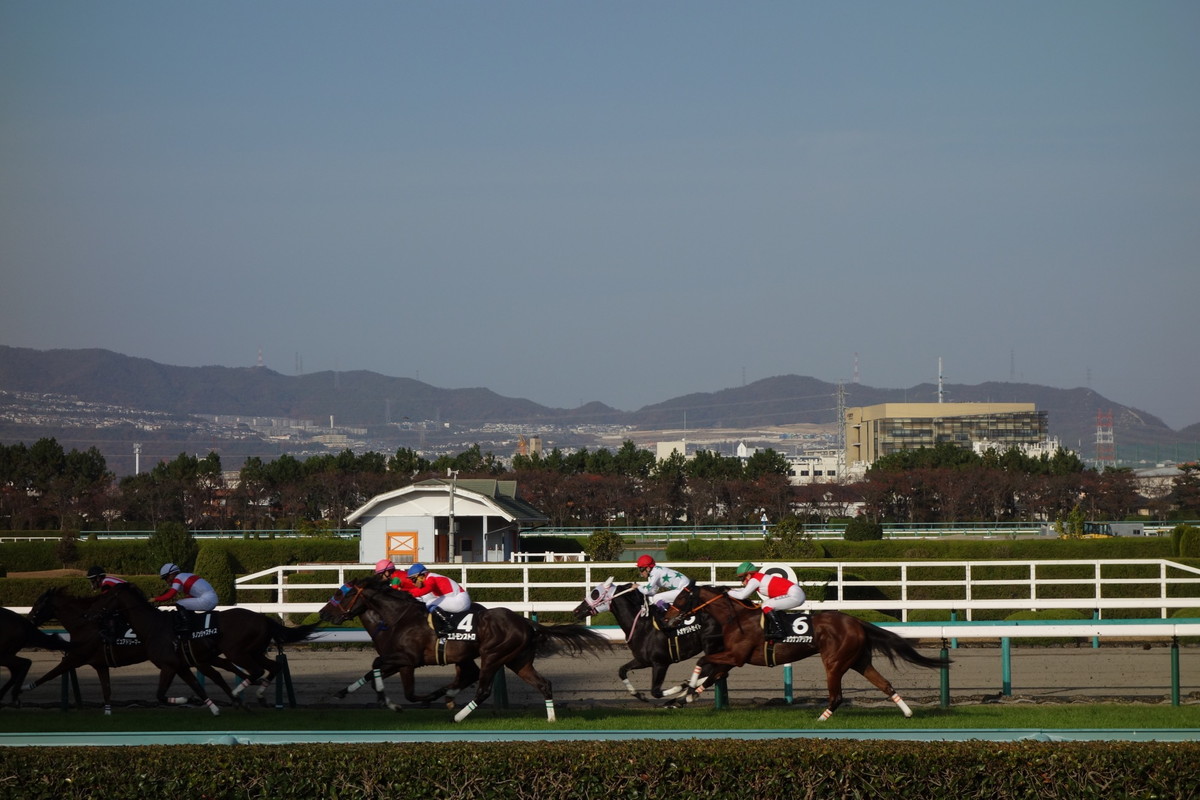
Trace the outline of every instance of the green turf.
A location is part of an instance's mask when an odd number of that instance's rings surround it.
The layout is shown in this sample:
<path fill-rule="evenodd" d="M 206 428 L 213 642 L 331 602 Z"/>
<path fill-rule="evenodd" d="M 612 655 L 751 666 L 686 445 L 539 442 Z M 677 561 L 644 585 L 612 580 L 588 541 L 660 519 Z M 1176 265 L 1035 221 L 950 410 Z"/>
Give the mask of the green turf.
<path fill-rule="evenodd" d="M 1200 728 L 1200 705 L 1134 704 L 993 704 L 956 706 L 946 710 L 935 707 L 914 707 L 914 717 L 906 720 L 895 707 L 863 708 L 844 706 L 829 722 L 817 723 L 818 707 L 785 705 L 717 710 L 709 703 L 682 709 L 649 709 L 576 706 L 564 703 L 557 706 L 557 723 L 548 723 L 541 708 L 499 709 L 486 705 L 461 724 L 453 723 L 452 712 L 444 709 L 407 709 L 400 713 L 371 708 L 259 709 L 252 711 L 224 708 L 218 718 L 201 708 L 118 708 L 108 717 L 95 708 L 69 710 L 4 708 L 0 713 L 0 733 L 68 732 L 358 730 L 448 731 L 453 730 L 687 730 L 736 729 L 771 730 L 984 729 L 1153 729 Z"/>

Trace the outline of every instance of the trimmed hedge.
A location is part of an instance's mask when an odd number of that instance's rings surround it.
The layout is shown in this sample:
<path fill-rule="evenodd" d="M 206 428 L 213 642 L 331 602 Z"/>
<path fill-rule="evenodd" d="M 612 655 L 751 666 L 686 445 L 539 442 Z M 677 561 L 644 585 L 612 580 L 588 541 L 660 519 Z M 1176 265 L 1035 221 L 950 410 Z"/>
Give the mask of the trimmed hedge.
<path fill-rule="evenodd" d="M 865 741 L 779 738 L 763 740 L 663 740 L 334 744 L 134 746 L 122 747 L 118 759 L 108 747 L 13 747 L 0 749 L 0 783 L 27 800 L 104 797 L 110 800 L 143 800 L 147 796 L 248 798 L 391 798 L 416 793 L 428 798 L 481 798 L 545 800 L 586 797 L 742 800 L 753 797 L 951 798 L 955 800 L 1067 799 L 1130 797 L 1189 797 L 1200 782 L 1200 744 L 1193 742 L 976 742 Z"/>

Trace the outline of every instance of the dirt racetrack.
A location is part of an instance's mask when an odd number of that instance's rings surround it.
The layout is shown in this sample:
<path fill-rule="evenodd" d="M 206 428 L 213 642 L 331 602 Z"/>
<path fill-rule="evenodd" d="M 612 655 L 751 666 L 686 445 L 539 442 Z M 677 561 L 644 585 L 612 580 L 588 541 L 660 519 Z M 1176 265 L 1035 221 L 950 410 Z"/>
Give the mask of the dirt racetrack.
<path fill-rule="evenodd" d="M 1163 703 L 1171 700 L 1171 650 L 1167 642 L 1106 644 L 1094 649 L 1089 642 L 1078 646 L 1012 647 L 1009 693 L 1005 694 L 1001 652 L 997 643 L 950 649 L 949 689 L 952 703 L 1105 701 Z M 341 700 L 332 694 L 365 674 L 375 654 L 370 646 L 300 645 L 286 649 L 297 705 L 357 708 L 375 705 L 375 696 L 369 685 Z M 537 669 L 552 682 L 558 708 L 613 705 L 645 707 L 629 695 L 617 677 L 617 668 L 630 658 L 622 643 L 617 643 L 612 654 L 600 657 L 556 655 L 536 661 Z M 731 705 L 779 703 L 785 698 L 785 669 L 747 666 L 734 670 L 727 681 Z M 875 664 L 911 706 L 936 706 L 940 701 L 941 672 L 903 664 L 894 667 L 881 656 Z M 153 706 L 157 672 L 150 664 L 112 670 L 114 706 Z M 821 709 L 825 701 L 825 676 L 818 656 L 792 665 L 792 702 Z M 1184 646 L 1179 650 L 1181 702 L 1200 702 L 1200 646 Z M 849 673 L 843 683 L 847 705 L 873 706 L 891 703 L 857 673 Z M 510 707 L 541 708 L 542 696 L 510 672 L 505 680 Z M 58 679 L 22 695 L 23 706 L 56 706 L 61 703 L 62 687 Z M 451 668 L 426 666 L 417 671 L 417 692 L 426 692 L 450 680 Z M 86 706 L 100 706 L 99 680 L 89 666 L 78 672 L 80 690 Z M 58 662 L 58 653 L 29 649 L 22 654 L 34 661 L 28 681 L 43 674 Z M 674 665 L 668 674 L 668 685 L 687 679 L 694 661 Z M 649 690 L 649 670 L 639 670 L 631 678 L 638 689 Z M 404 699 L 398 678 L 387 681 L 388 696 L 397 701 Z M 938 645 L 918 646 L 926 655 L 938 656 Z M 186 687 L 177 679 L 170 694 L 186 694 Z M 272 687 L 265 698 L 273 705 L 277 694 Z M 225 702 L 218 690 L 213 698 Z"/>

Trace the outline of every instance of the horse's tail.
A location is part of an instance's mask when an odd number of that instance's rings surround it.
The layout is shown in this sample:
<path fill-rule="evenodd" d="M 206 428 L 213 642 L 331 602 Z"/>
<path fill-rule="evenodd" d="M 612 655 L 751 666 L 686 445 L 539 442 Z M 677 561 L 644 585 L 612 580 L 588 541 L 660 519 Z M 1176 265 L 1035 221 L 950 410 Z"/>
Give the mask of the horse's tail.
<path fill-rule="evenodd" d="M 866 621 L 860 620 L 869 644 L 872 650 L 883 653 L 894 666 L 898 658 L 915 665 L 932 669 L 945 667 L 952 663 L 952 659 L 934 658 L 926 656 L 918 652 L 904 637 Z"/>
<path fill-rule="evenodd" d="M 279 646 L 301 642 L 314 637 L 321 626 L 320 621 L 294 627 L 288 626 L 272 618 L 268 618 L 272 642 Z"/>
<path fill-rule="evenodd" d="M 603 634 L 594 629 L 582 624 L 564 624 L 544 625 L 531 621 L 535 637 L 536 655 L 541 657 L 565 651 L 572 656 L 590 652 L 610 652 L 613 646 L 611 641 Z"/>

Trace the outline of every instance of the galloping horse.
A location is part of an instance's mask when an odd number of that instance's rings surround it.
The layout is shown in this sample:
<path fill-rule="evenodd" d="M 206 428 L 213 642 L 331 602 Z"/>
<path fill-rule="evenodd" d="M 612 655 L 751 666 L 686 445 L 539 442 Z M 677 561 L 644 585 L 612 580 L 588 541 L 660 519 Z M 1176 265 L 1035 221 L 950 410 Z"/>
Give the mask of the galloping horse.
<path fill-rule="evenodd" d="M 218 612 L 220 620 L 217 634 L 184 642 L 176 641 L 171 614 L 164 613 L 149 603 L 140 589 L 132 583 L 124 583 L 111 588 L 92 601 L 88 616 L 97 620 L 104 612 L 119 609 L 146 648 L 146 657 L 161 669 L 156 697 L 163 703 L 184 703 L 186 698 L 167 698 L 166 691 L 175 675 L 179 675 L 215 715 L 220 712 L 190 670 L 192 666 L 223 689 L 235 705 L 241 705 L 240 692 L 265 674 L 271 679 L 279 665 L 266 656 L 266 648 L 273 643 L 279 646 L 309 639 L 318 626 L 314 624 L 292 628 L 256 612 L 235 608 Z M 239 667 L 248 674 L 234 692 L 216 670 L 216 665 L 240 675 Z"/>
<path fill-rule="evenodd" d="M 342 697 L 374 678 L 376 691 L 382 696 L 382 678 L 400 672 L 408 699 L 413 700 L 413 669 L 425 665 L 454 664 L 460 669 L 456 681 L 438 692 L 448 694 L 477 681 L 476 696 L 453 717 L 460 723 L 491 695 L 494 675 L 506 666 L 544 696 L 548 722 L 556 721 L 551 684 L 533 666 L 534 659 L 565 649 L 572 654 L 611 648 L 611 643 L 602 634 L 579 624 L 540 625 L 506 608 L 473 607 L 458 628 L 464 633 L 441 639 L 429 625 L 426 606 L 406 592 L 390 588 L 373 577 L 354 580 L 340 588 L 320 611 L 320 618 L 337 624 L 361 615 L 379 654 L 370 673 L 337 694 Z M 473 629 L 473 637 L 465 638 L 466 627 Z"/>
<path fill-rule="evenodd" d="M 34 603 L 30 612 L 30 620 L 37 626 L 57 617 L 71 635 L 72 650 L 51 670 L 23 688 L 30 690 L 50 681 L 69 669 L 89 664 L 95 669 L 101 685 L 105 714 L 111 714 L 111 694 L 110 669 L 139 663 L 150 659 L 146 643 L 137 638 L 119 638 L 110 643 L 101 636 L 101 623 L 91 612 L 95 597 L 74 597 L 62 587 L 45 591 Z M 248 686 L 257 684 L 259 705 L 265 704 L 265 690 L 279 669 L 277 660 L 264 655 L 267 646 L 273 642 L 277 647 L 306 639 L 315 631 L 317 624 L 290 629 L 273 619 L 248 610 L 235 608 L 220 612 L 222 631 L 220 645 L 225 648 L 225 626 L 232 626 L 233 631 L 251 635 L 231 640 L 229 650 L 231 657 L 236 654 L 238 663 L 219 655 L 212 658 L 213 665 L 232 673 L 241 681 L 232 691 L 234 700 Z"/>
<path fill-rule="evenodd" d="M 818 719 L 826 721 L 843 702 L 842 678 L 850 668 L 859 673 L 898 705 L 905 717 L 912 717 L 912 711 L 887 680 L 872 665 L 873 652 L 882 652 L 895 667 L 897 658 L 921 667 L 940 668 L 949 665 L 949 660 L 931 658 L 918 653 L 903 637 L 870 623 L 837 611 L 811 613 L 811 643 L 773 643 L 766 640 L 762 626 L 762 611 L 754 604 L 728 597 L 726 587 L 692 586 L 681 590 L 664 617 L 669 621 L 698 612 L 711 616 L 722 628 L 724 650 L 701 657 L 688 684 L 697 693 L 724 676 L 733 668 L 747 664 L 766 666 L 795 662 L 819 653 L 826 671 L 828 704 Z"/>
<path fill-rule="evenodd" d="M 630 694 L 641 701 L 651 701 L 632 685 L 628 675 L 631 670 L 651 667 L 651 682 L 650 697 L 656 699 L 668 698 L 685 691 L 686 682 L 663 691 L 662 687 L 669 666 L 704 652 L 712 652 L 721 649 L 721 632 L 715 620 L 705 615 L 684 621 L 674 633 L 660 630 L 646 610 L 645 597 L 633 583 L 614 585 L 611 576 L 606 582 L 595 587 L 573 612 L 580 622 L 591 616 L 611 610 L 625 635 L 627 644 L 634 658 L 619 667 L 618 676 Z"/>
<path fill-rule="evenodd" d="M 11 687 L 14 702 L 18 702 L 22 682 L 27 674 L 32 664 L 31 660 L 18 655 L 19 651 L 26 648 L 41 648 L 49 650 L 67 650 L 71 645 L 60 637 L 38 630 L 37 626 L 17 613 L 5 608 L 0 607 L 0 665 L 9 668 L 10 678 L 0 688 L 0 702 Z"/>

